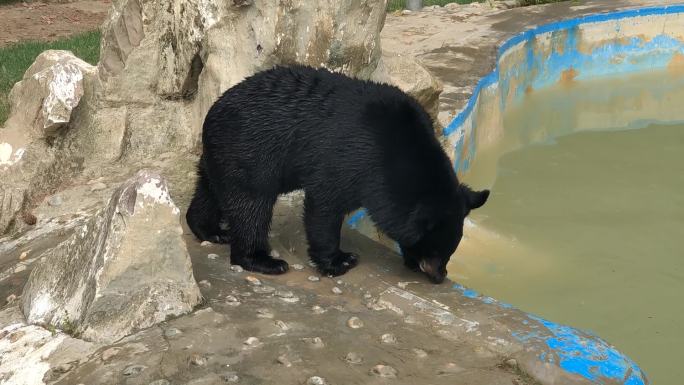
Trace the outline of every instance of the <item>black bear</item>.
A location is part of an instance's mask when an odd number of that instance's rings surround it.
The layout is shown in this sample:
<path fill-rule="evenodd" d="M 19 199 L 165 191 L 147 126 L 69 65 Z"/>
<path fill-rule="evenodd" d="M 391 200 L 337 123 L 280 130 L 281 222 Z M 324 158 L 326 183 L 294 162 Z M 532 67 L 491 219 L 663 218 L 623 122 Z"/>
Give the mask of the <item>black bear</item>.
<path fill-rule="evenodd" d="M 231 262 L 248 270 L 269 274 L 279 274 L 288 271 L 288 263 L 271 257 L 268 236 L 273 207 L 278 195 L 298 189 L 305 191 L 304 217 L 309 256 L 323 275 L 340 276 L 358 264 L 358 256 L 340 250 L 340 231 L 345 215 L 361 207 L 365 207 L 377 227 L 400 245 L 406 266 L 416 271 L 423 271 L 435 283 L 441 283 L 446 275 L 446 264 L 461 240 L 464 219 L 470 211 L 483 205 L 490 191 L 475 192 L 458 181 L 450 161 L 435 136 L 431 119 L 417 101 L 393 86 L 355 79 L 323 69 L 315 69 L 303 66 L 279 67 L 253 75 L 225 92 L 208 111 L 203 127 L 203 152 L 198 165 L 198 180 L 195 193 L 186 216 L 189 227 L 199 239 L 231 243 Z"/>

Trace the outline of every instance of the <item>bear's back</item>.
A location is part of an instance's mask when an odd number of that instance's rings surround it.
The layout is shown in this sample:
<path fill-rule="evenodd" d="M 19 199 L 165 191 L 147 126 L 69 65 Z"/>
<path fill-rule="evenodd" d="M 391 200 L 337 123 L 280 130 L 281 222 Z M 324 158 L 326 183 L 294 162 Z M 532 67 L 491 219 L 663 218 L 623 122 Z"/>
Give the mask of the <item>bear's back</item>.
<path fill-rule="evenodd" d="M 451 183 L 450 164 L 434 135 L 432 121 L 423 108 L 412 98 L 394 86 L 356 79 L 326 70 L 300 66 L 275 68 L 255 74 L 225 92 L 209 111 L 205 123 L 203 137 L 205 148 L 219 149 L 226 157 L 240 163 L 240 168 L 257 169 L 264 178 L 278 177 L 299 181 L 321 169 L 332 178 L 355 180 L 365 179 L 364 185 L 386 180 L 382 184 L 409 195 L 421 194 L 437 180 L 444 180 L 437 184 Z M 383 170 L 383 175 L 378 175 L 376 170 Z M 274 172 L 264 173 L 266 167 Z"/>

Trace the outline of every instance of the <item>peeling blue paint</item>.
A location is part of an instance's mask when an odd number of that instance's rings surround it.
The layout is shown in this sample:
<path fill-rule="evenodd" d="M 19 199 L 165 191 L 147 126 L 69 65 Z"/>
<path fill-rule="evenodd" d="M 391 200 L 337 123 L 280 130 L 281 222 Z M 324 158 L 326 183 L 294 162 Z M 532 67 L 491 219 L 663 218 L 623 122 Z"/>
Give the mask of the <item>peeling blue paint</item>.
<path fill-rule="evenodd" d="M 529 347 L 534 345 L 545 346 L 548 350 L 542 350 L 537 354 L 540 361 L 551 364 L 557 364 L 564 370 L 573 374 L 579 375 L 599 385 L 618 382 L 628 385 L 643 385 L 648 384 L 645 374 L 633 361 L 603 340 L 588 332 L 557 324 L 533 315 L 527 314 L 528 319 L 520 321 L 528 331 L 512 331 L 511 336 L 519 342 Z M 471 299 L 479 299 L 484 303 L 497 305 L 507 309 L 513 306 L 496 301 L 490 297 L 482 296 L 474 290 L 465 287 L 459 284 L 455 284 L 451 287 L 458 291 L 464 296 Z"/>
<path fill-rule="evenodd" d="M 567 326 L 559 325 L 535 316 L 529 315 L 531 319 L 537 321 L 547 329 L 543 332 L 526 336 L 525 343 L 537 340 L 543 341 L 554 355 L 558 357 L 560 367 L 570 373 L 576 374 L 588 379 L 597 384 L 604 384 L 608 381 L 618 381 L 626 384 L 643 385 L 647 383 L 645 374 L 633 361 L 602 340 L 590 335 Z M 548 362 L 549 355 L 543 353 L 538 357 L 543 361 Z"/>
<path fill-rule="evenodd" d="M 524 71 L 529 72 L 536 68 L 549 68 L 558 74 L 574 65 L 582 69 L 579 79 L 619 73 L 628 73 L 649 68 L 662 68 L 671 60 L 675 47 L 684 53 L 684 49 L 679 41 L 663 34 L 645 45 L 638 39 L 632 39 L 628 44 L 622 45 L 618 43 L 607 45 L 589 55 L 580 53 L 577 49 L 576 27 L 582 24 L 604 22 L 637 17 L 684 13 L 684 4 L 659 7 L 645 8 L 588 16 L 547 24 L 521 33 L 511 38 L 501 45 L 498 51 L 498 58 L 502 57 L 508 50 L 522 43 L 526 43 L 526 65 Z M 508 93 L 510 77 L 501 76 L 497 58 L 497 65 L 493 72 L 482 78 L 474 89 L 473 94 L 464 108 L 442 132 L 447 137 L 457 131 L 470 116 L 483 89 L 500 83 L 504 95 Z M 567 30 L 568 34 L 562 55 L 556 50 L 548 62 L 534 55 L 532 44 L 537 35 Z M 612 60 L 621 53 L 633 57 L 642 56 L 642 62 L 633 63 L 625 59 L 622 65 L 615 66 Z M 558 80 L 559 76 L 542 76 L 532 85 L 537 88 Z M 520 73 L 523 69 L 519 68 L 514 69 Z"/>
<path fill-rule="evenodd" d="M 347 223 L 352 229 L 356 229 L 358 227 L 358 223 L 361 219 L 365 217 L 366 213 L 366 209 L 361 209 L 359 210 L 358 210 L 354 213 L 347 219 Z"/>

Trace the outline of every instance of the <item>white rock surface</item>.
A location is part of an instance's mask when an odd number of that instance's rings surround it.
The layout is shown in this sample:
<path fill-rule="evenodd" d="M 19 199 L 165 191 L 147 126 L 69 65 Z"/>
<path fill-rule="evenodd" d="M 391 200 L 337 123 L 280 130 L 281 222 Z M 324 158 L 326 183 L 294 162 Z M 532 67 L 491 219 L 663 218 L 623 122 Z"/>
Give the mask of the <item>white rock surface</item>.
<path fill-rule="evenodd" d="M 65 241 L 44 254 L 42 262 L 34 268 L 22 295 L 24 315 L 31 324 L 48 324 L 74 332 L 87 340 L 107 342 L 115 341 L 135 331 L 163 321 L 168 317 L 186 313 L 199 303 L 201 297 L 193 275 L 190 260 L 181 233 L 178 209 L 170 198 L 165 181 L 157 174 L 147 171 L 140 171 L 115 191 L 108 205 Z"/>

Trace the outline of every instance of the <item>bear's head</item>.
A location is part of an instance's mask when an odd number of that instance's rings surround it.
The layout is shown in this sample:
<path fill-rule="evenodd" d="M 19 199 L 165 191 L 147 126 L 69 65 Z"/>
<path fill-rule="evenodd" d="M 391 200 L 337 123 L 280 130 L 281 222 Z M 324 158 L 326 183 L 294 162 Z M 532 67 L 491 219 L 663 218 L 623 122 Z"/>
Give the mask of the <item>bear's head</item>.
<path fill-rule="evenodd" d="M 401 250 L 406 266 L 416 271 L 423 271 L 433 283 L 438 284 L 443 282 L 447 274 L 446 266 L 461 241 L 463 234 L 464 220 L 471 210 L 478 208 L 485 204 L 489 196 L 490 190 L 474 191 L 467 186 L 462 184 L 456 190 L 456 197 L 452 197 L 449 203 L 444 205 L 434 205 L 427 202 L 418 206 L 414 212 L 414 219 L 422 223 L 423 233 L 418 241 L 409 245 L 400 245 Z"/>

